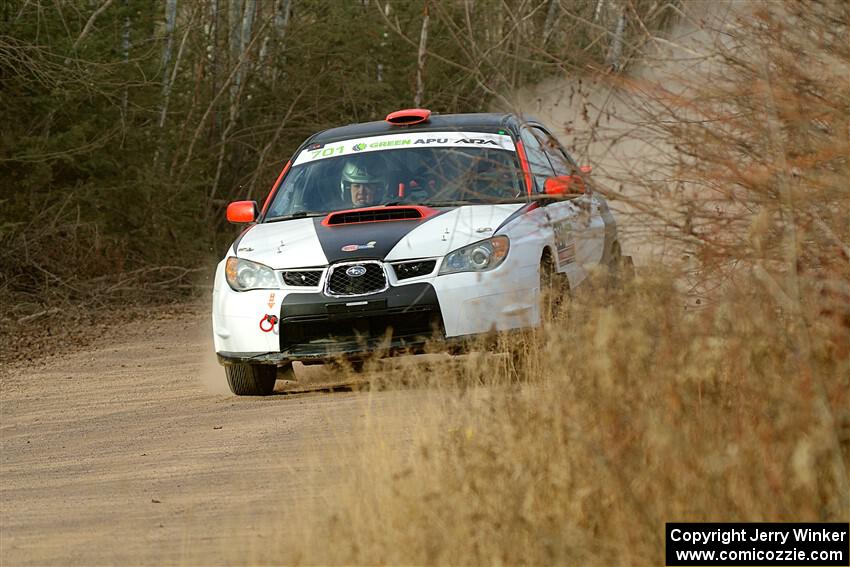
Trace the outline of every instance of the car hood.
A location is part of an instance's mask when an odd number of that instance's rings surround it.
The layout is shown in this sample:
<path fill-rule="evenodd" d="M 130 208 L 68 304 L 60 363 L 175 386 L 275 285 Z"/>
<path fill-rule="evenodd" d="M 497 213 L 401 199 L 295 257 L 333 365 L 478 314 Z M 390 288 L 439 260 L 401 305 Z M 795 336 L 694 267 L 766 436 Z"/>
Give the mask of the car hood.
<path fill-rule="evenodd" d="M 297 219 L 255 225 L 246 230 L 236 242 L 231 252 L 239 257 L 261 263 L 276 269 L 323 266 L 338 261 L 367 259 L 394 260 L 442 256 L 455 249 L 492 236 L 496 230 L 509 216 L 522 207 L 521 203 L 491 205 L 470 205 L 447 209 L 438 209 L 438 214 L 419 220 L 372 222 L 327 226 L 322 223 L 323 217 Z"/>

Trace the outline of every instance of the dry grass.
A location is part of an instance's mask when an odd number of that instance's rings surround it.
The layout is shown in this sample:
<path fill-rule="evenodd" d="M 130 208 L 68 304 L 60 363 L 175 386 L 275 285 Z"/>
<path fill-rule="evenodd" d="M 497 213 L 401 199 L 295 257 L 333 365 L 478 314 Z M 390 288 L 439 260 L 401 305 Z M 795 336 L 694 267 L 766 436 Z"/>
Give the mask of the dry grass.
<path fill-rule="evenodd" d="M 392 432 L 366 429 L 362 443 L 341 458 L 357 464 L 348 483 L 285 525 L 294 526 L 296 547 L 281 549 L 280 561 L 310 564 L 529 564 L 588 565 L 662 563 L 664 522 L 672 521 L 832 521 L 847 518 L 846 479 L 834 475 L 850 466 L 850 360 L 838 357 L 827 318 L 809 328 L 814 351 L 804 360 L 791 333 L 794 322 L 757 295 L 735 294 L 699 312 L 686 311 L 667 273 L 651 271 L 618 293 L 597 288 L 574 299 L 560 318 L 526 340 L 531 356 L 520 361 L 519 380 L 511 365 L 483 365 L 474 357 L 447 371 L 466 376 L 470 388 L 441 386 L 439 365 L 415 376 L 443 393 L 438 402 L 431 400 L 415 429 L 416 442 L 410 453 L 392 445 Z M 824 421 L 823 406 L 833 421 Z"/>

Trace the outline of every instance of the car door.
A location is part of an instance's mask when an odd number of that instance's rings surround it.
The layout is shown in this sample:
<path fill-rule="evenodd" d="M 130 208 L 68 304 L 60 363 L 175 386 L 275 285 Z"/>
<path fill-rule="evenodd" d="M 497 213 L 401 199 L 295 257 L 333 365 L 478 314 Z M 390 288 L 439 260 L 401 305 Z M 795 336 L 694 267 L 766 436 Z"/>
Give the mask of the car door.
<path fill-rule="evenodd" d="M 574 202 L 576 198 L 546 197 L 544 189 L 546 179 L 556 175 L 553 165 L 548 156 L 544 144 L 549 134 L 536 125 L 526 125 L 520 130 L 520 135 L 532 175 L 533 192 L 541 204 L 543 220 L 551 233 L 556 254 L 554 258 L 557 270 L 567 274 L 571 286 L 576 286 L 584 279 L 585 274 L 580 264 L 576 262 L 576 238 L 580 209 Z"/>
<path fill-rule="evenodd" d="M 552 165 L 556 175 L 565 175 L 576 176 L 582 179 L 581 185 L 584 189 L 584 193 L 569 202 L 578 209 L 576 222 L 573 226 L 575 238 L 575 262 L 584 269 L 589 268 L 600 263 L 603 257 L 605 245 L 605 223 L 602 215 L 600 198 L 595 193 L 591 184 L 587 182 L 583 173 L 580 168 L 559 143 L 557 139 L 542 128 L 540 133 L 545 137 L 541 139 L 544 150 Z"/>

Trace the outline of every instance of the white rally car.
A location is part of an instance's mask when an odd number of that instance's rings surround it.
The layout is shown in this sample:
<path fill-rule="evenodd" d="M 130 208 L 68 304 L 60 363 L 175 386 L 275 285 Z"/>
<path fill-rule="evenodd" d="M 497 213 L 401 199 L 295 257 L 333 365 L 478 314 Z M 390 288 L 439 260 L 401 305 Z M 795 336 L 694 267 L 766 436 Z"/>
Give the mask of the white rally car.
<path fill-rule="evenodd" d="M 286 165 L 261 210 L 253 200 L 230 203 L 226 216 L 233 223 L 250 223 L 232 245 L 217 269 L 214 286 L 213 321 L 215 348 L 231 389 L 237 395 L 271 394 L 277 378 L 292 377 L 292 361 L 323 362 L 340 357 L 355 361 L 374 353 L 420 352 L 426 342 L 436 338 L 454 346 L 483 333 L 535 326 L 541 321 L 541 282 L 560 277 L 571 289 L 582 283 L 590 267 L 601 264 L 616 267 L 622 259 L 616 224 L 605 200 L 585 181 L 590 168 L 580 168 L 542 124 L 508 114 L 433 115 L 422 108 L 394 112 L 384 121 L 350 125 L 321 132 L 306 140 Z"/>

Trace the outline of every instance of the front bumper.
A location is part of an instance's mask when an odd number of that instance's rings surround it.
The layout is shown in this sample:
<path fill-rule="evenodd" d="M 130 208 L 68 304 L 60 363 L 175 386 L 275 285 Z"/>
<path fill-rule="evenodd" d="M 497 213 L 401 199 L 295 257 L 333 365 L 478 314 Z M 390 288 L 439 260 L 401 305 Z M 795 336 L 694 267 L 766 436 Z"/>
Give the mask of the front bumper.
<path fill-rule="evenodd" d="M 320 292 L 288 294 L 282 299 L 277 314 L 279 321 L 272 332 L 265 334 L 277 337 L 276 349 L 268 351 L 240 351 L 218 350 L 219 361 L 223 363 L 282 363 L 291 360 L 320 362 L 340 357 L 359 358 L 376 353 L 397 354 L 401 352 L 423 352 L 430 341 L 445 343 L 445 335 L 438 298 L 434 288 L 426 282 L 388 288 L 382 292 L 354 298 L 339 298 L 329 297 Z"/>
<path fill-rule="evenodd" d="M 223 365 L 245 363 L 282 365 L 289 362 L 298 361 L 309 364 L 314 363 L 323 363 L 341 359 L 348 360 L 361 360 L 376 356 L 386 357 L 407 354 L 422 354 L 430 352 L 429 346 L 433 343 L 427 340 L 382 341 L 346 342 L 335 342 L 332 349 L 305 347 L 278 352 L 217 352 L 218 362 Z M 447 352 L 451 354 L 457 354 L 468 351 L 471 342 L 468 337 L 439 340 L 440 352 Z"/>
<path fill-rule="evenodd" d="M 395 287 L 391 287 L 385 291 L 357 298 L 332 298 L 320 293 L 301 293 L 287 295 L 281 304 L 279 331 L 281 354 L 295 359 L 330 357 L 341 355 L 349 356 L 387 349 L 399 350 L 422 347 L 429 339 L 443 340 L 445 336 L 440 306 L 435 290 L 428 282 Z"/>
<path fill-rule="evenodd" d="M 283 290 L 232 291 L 224 279 L 223 269 L 217 274 L 214 294 L 213 319 L 215 347 L 221 363 L 284 363 L 294 360 L 320 362 L 339 357 L 355 359 L 378 354 L 382 356 L 430 351 L 428 343 L 438 343 L 440 350 L 462 352 L 469 339 L 482 334 L 536 325 L 535 289 L 538 279 L 536 267 L 512 266 L 510 270 L 499 269 L 484 273 L 463 273 L 419 278 L 415 281 L 401 283 L 391 277 L 388 290 L 359 297 L 330 297 L 321 292 L 321 286 L 298 292 Z M 279 321 L 271 332 L 261 332 L 258 322 L 267 315 L 275 315 Z"/>

